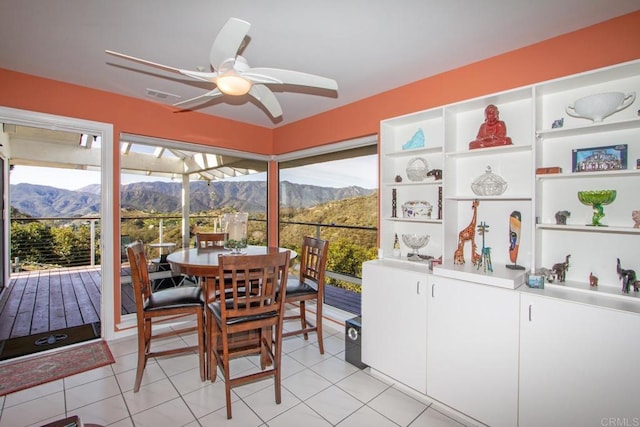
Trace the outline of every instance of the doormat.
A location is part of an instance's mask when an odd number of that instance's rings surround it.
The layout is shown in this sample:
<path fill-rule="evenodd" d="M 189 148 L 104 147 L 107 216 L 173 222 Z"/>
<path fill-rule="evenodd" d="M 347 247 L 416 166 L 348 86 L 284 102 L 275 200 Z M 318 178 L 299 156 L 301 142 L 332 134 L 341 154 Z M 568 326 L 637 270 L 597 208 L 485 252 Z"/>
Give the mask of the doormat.
<path fill-rule="evenodd" d="M 45 333 L 9 339 L 0 342 L 0 361 L 31 354 L 85 341 L 93 340 L 100 337 L 100 322 L 92 323 L 74 327 L 51 331 Z"/>
<path fill-rule="evenodd" d="M 18 360 L 0 363 L 0 396 L 11 393 L 93 369 L 114 363 L 114 359 L 106 342 L 102 340 L 76 346 L 49 353 Z"/>

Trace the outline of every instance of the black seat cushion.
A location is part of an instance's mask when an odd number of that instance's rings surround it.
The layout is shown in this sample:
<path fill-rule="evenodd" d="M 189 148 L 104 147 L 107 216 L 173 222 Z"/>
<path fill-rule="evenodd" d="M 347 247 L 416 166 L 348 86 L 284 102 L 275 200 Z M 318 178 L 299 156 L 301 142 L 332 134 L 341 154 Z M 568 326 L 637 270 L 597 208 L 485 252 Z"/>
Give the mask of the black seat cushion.
<path fill-rule="evenodd" d="M 286 295 L 287 297 L 291 297 L 307 295 L 316 295 L 318 291 L 317 290 L 317 285 L 313 282 L 300 282 L 299 277 L 293 276 L 289 276 L 287 280 Z"/>
<path fill-rule="evenodd" d="M 277 311 L 275 311 L 275 305 L 274 307 L 274 311 L 272 311 L 255 315 L 235 317 L 227 320 L 227 325 L 234 325 L 239 324 L 244 322 L 260 320 L 265 319 L 272 318 L 277 316 Z M 221 321 L 221 307 L 220 302 L 216 302 L 208 305 L 209 308 L 212 312 L 218 321 Z M 227 302 L 227 307 L 230 308 L 232 303 L 229 299 Z"/>
<path fill-rule="evenodd" d="M 148 300 L 145 303 L 144 310 L 149 311 L 172 308 L 176 308 L 188 306 L 203 306 L 202 290 L 198 287 L 181 287 L 179 288 L 172 288 L 152 293 Z"/>

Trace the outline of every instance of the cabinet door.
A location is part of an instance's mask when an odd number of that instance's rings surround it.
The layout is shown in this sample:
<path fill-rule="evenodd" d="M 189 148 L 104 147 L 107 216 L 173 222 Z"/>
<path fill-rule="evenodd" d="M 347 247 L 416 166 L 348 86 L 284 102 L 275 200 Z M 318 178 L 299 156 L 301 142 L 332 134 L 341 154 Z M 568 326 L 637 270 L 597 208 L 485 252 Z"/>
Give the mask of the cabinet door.
<path fill-rule="evenodd" d="M 362 308 L 362 361 L 372 368 L 422 393 L 426 393 L 426 358 L 427 274 L 379 265 L 377 261 L 363 263 Z"/>
<path fill-rule="evenodd" d="M 494 426 L 513 426 L 517 424 L 519 296 L 515 291 L 496 288 L 451 279 L 432 276 L 428 314 L 428 327 L 427 394 L 432 397 L 484 423 Z"/>
<path fill-rule="evenodd" d="M 554 299 L 522 294 L 520 361 L 520 426 L 613 425 L 611 419 L 629 426 L 639 421 L 638 398 L 640 391 L 640 376 L 637 366 L 637 359 L 640 352 L 640 341 L 637 336 L 640 326 L 640 315 Z"/>

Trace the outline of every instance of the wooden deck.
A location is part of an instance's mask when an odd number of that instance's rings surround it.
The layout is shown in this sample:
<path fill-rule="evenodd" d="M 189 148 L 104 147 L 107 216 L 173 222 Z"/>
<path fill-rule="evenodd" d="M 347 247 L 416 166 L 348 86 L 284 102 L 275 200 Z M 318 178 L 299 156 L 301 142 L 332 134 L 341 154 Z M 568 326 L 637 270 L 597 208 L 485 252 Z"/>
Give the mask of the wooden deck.
<path fill-rule="evenodd" d="M 93 267 L 83 267 L 15 273 L 11 275 L 9 284 L 0 296 L 0 340 L 38 334 L 100 321 L 101 278 L 99 266 Z M 325 286 L 325 303 L 358 315 L 361 313 L 360 295 L 332 286 Z M 125 265 L 122 272 L 121 314 L 135 313 L 135 304 L 132 287 L 128 276 L 129 272 Z M 172 274 L 168 272 L 155 272 L 150 274 L 154 279 L 161 279 Z"/>
<path fill-rule="evenodd" d="M 100 321 L 101 278 L 100 267 L 80 267 L 72 268 L 24 272 L 12 274 L 8 285 L 0 297 L 0 340 L 43 333 L 51 331 Z M 135 312 L 135 308 L 131 284 L 122 284 L 122 314 Z"/>

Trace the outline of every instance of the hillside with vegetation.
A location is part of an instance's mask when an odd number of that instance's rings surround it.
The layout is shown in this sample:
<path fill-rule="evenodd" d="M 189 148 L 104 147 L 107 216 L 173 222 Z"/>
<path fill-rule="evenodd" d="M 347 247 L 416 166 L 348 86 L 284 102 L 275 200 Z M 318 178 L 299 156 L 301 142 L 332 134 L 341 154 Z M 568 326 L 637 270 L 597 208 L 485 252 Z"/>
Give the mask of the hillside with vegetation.
<path fill-rule="evenodd" d="M 329 251 L 328 270 L 361 278 L 362 261 L 375 258 L 377 251 L 377 192 L 369 190 L 369 194 L 328 201 L 309 207 L 288 207 L 280 209 L 280 245 L 299 251 L 303 235 L 317 236 L 330 242 Z M 20 222 L 12 221 L 11 225 L 12 257 L 18 257 L 22 263 L 31 264 L 40 268 L 46 265 L 56 266 L 89 265 L 89 223 L 77 220 L 62 225 L 60 221 L 41 222 L 37 221 Z M 181 218 L 178 214 L 136 209 L 129 207 L 122 210 L 121 234 L 129 241 L 141 240 L 147 243 L 158 243 L 160 220 L 162 220 L 164 242 L 174 242 L 178 248 L 182 245 Z M 236 211 L 235 206 L 221 209 L 214 209 L 191 216 L 190 223 L 191 245 L 196 231 L 211 231 L 218 227 L 223 213 Z M 248 232 L 250 244 L 266 245 L 266 214 L 262 211 L 250 212 Z M 29 217 L 12 207 L 12 218 Z M 99 264 L 100 247 L 96 253 Z M 339 284 L 334 279 L 332 283 Z"/>

